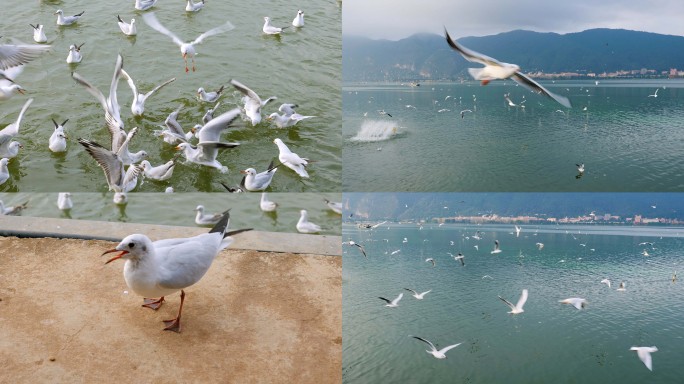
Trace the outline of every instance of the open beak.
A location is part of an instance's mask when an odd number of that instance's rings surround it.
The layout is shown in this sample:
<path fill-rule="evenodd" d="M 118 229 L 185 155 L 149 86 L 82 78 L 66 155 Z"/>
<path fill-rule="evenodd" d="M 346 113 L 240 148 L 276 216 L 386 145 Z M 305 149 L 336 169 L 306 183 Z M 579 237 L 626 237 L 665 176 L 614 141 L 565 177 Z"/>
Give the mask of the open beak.
<path fill-rule="evenodd" d="M 130 252 L 126 251 L 125 249 L 124 251 L 120 251 L 121 253 L 108 260 L 105 264 L 107 264 L 122 257 L 124 255 Z M 119 250 L 115 249 L 111 249 L 109 250 L 104 252 L 101 256 L 106 254 L 109 253 L 115 252 L 119 252 Z"/>
<path fill-rule="evenodd" d="M 242 174 L 247 174 L 247 171 L 246 170 L 245 170 L 238 171 Z"/>

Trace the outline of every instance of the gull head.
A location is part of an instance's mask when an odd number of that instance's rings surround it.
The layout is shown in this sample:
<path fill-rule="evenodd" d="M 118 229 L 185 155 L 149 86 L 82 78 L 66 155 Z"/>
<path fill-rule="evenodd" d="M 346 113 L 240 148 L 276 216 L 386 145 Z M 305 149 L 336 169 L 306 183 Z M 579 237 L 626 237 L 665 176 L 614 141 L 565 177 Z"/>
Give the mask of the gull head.
<path fill-rule="evenodd" d="M 270 23 L 270 17 L 267 16 L 265 17 L 264 18 L 265 23 Z"/>
<path fill-rule="evenodd" d="M 17 84 L 13 84 L 9 87 L 10 89 L 10 91 L 15 91 L 23 95 L 26 94 L 23 92 L 27 91 L 25 89 Z"/>
<path fill-rule="evenodd" d="M 194 210 L 194 211 L 203 212 L 204 210 L 204 209 L 203 205 L 198 205 Z"/>
<path fill-rule="evenodd" d="M 249 168 L 245 170 L 241 170 L 240 173 L 243 174 L 251 176 L 255 176 L 256 174 L 256 170 L 252 168 Z"/>
<path fill-rule="evenodd" d="M 58 15 L 59 13 L 59 15 L 63 14 L 63 10 L 59 9 L 53 14 Z"/>
<path fill-rule="evenodd" d="M 201 93 L 205 92 L 204 88 L 202 87 L 200 87 L 199 89 L 198 87 L 197 94 L 201 94 Z"/>
<path fill-rule="evenodd" d="M 115 252 L 121 252 L 104 263 L 107 264 L 118 259 L 123 259 L 130 260 L 128 259 L 139 260 L 146 256 L 153 251 L 153 245 L 151 240 L 147 236 L 140 234 L 134 234 L 126 237 L 113 249 L 105 251 L 102 255 Z"/>
<path fill-rule="evenodd" d="M 298 10 L 298 13 L 296 14 L 300 15 L 304 15 L 304 12 L 302 10 Z"/>
<path fill-rule="evenodd" d="M 173 149 L 178 150 L 183 150 L 187 149 L 190 145 L 191 144 L 185 143 L 180 143 Z"/>
<path fill-rule="evenodd" d="M 279 116 L 278 114 L 274 112 L 275 113 L 271 113 L 267 118 L 267 120 L 271 120 Z"/>
<path fill-rule="evenodd" d="M 0 166 L 7 166 L 7 165 L 9 161 L 9 159 L 7 158 L 4 158 L 0 159 Z"/>
<path fill-rule="evenodd" d="M 152 167 L 149 161 L 147 160 L 143 160 L 140 164 L 143 168 L 144 170 L 148 170 L 152 168 Z"/>

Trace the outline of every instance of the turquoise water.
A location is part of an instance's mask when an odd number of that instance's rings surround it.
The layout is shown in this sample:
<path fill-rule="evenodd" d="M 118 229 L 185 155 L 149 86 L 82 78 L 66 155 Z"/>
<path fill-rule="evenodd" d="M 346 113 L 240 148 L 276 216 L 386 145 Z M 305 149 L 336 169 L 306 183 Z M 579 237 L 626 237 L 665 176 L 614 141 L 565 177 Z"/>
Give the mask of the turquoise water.
<path fill-rule="evenodd" d="M 684 228 L 593 226 L 523 226 L 519 237 L 515 237 L 513 225 L 424 225 L 422 230 L 417 224 L 385 224 L 372 231 L 343 224 L 343 240 L 351 239 L 364 245 L 369 258 L 364 258 L 354 247 L 344 246 L 343 260 L 343 382 L 356 383 L 396 382 L 417 383 L 459 382 L 475 383 L 634 382 L 664 383 L 679 382 L 677 368 L 683 354 L 682 281 L 671 282 L 674 270 L 682 274 L 681 250 L 684 243 Z M 424 337 L 441 347 L 462 342 L 460 346 L 448 352 L 446 360 L 438 360 L 424 352 L 427 346 L 407 335 Z M 660 350 L 653 355 L 653 372 L 649 371 L 629 348 L 654 345 Z M 516 303 L 523 288 L 530 292 L 522 314 L 508 315 L 509 308 L 498 299 L 498 295 Z M 581 311 L 557 301 L 572 297 L 586 298 L 590 304 Z M 378 296 L 394 299 L 402 291 L 404 295 L 397 308 L 386 308 Z M 420 292 L 431 290 L 420 302 L 402 288 L 410 288 Z M 461 251 L 465 256 L 465 268 L 448 255 Z M 495 255 L 490 254 L 495 239 L 500 240 L 502 253 Z M 626 292 L 615 291 L 621 280 L 626 284 Z M 605 277 L 612 281 L 612 289 L 599 282 Z M 429 257 L 436 259 L 435 267 L 423 260 Z M 540 252 L 536 245 L 537 241 L 546 245 Z M 655 243 L 653 247 L 638 244 L 646 241 Z M 482 240 L 471 238 L 479 230 Z M 641 255 L 646 248 L 650 256 Z"/>
<path fill-rule="evenodd" d="M 341 5 L 327 0 L 313 0 L 301 5 L 305 15 L 305 27 L 298 29 L 290 28 L 279 38 L 262 34 L 263 16 L 271 16 L 274 25 L 289 26 L 298 11 L 297 4 L 263 0 L 240 2 L 209 1 L 199 13 L 185 13 L 183 1 L 160 1 L 153 9 L 160 22 L 182 39 L 190 41 L 209 29 L 229 21 L 236 27 L 231 31 L 208 38 L 197 47 L 196 72 L 185 73 L 179 49 L 170 39 L 147 26 L 131 0 L 111 2 L 74 1 L 64 2 L 27 1 L 12 3 L 12 18 L 3 23 L 3 42 L 12 37 L 31 44 L 33 30 L 27 23 L 43 23 L 52 52 L 29 64 L 16 81 L 29 91 L 0 104 L 0 128 L 14 121 L 28 97 L 34 98 L 16 139 L 25 147 L 9 164 L 11 179 L 0 187 L 2 192 L 55 192 L 59 191 L 98 192 L 108 190 L 102 171 L 76 140 L 80 137 L 90 139 L 106 146 L 110 144 L 102 107 L 86 90 L 71 79 L 72 70 L 78 73 L 107 95 L 117 54 L 122 53 L 125 68 L 142 93 L 171 78 L 178 79 L 148 99 L 143 118 L 133 117 L 130 108 L 132 94 L 125 80 L 119 82 L 118 99 L 126 130 L 136 126 L 140 129 L 130 145 L 131 151 L 146 150 L 153 165 L 159 165 L 176 155 L 173 147 L 152 134 L 171 112 L 183 104 L 178 120 L 186 131 L 200 121 L 206 110 L 214 106 L 196 101 L 196 90 L 200 87 L 211 90 L 227 86 L 217 113 L 225 112 L 237 106 L 241 96 L 228 84 L 231 78 L 237 79 L 263 97 L 277 96 L 278 100 L 263 107 L 264 116 L 276 111 L 281 103 L 297 103 L 301 114 L 317 116 L 288 129 L 276 129 L 265 121 L 253 128 L 249 122 L 223 135 L 222 140 L 241 142 L 241 147 L 219 153 L 218 160 L 230 169 L 227 174 L 193 164 L 180 164 L 169 182 L 150 182 L 138 187 L 137 191 L 162 192 L 170 184 L 179 192 L 200 192 L 223 191 L 219 181 L 237 185 L 241 178 L 239 171 L 251 167 L 261 171 L 279 154 L 273 139 L 280 138 L 296 153 L 316 161 L 310 167 L 311 179 L 303 180 L 289 169 L 279 170 L 269 190 L 275 192 L 328 192 L 341 190 L 341 41 Z M 53 154 L 48 148 L 48 140 L 54 128 L 51 118 L 61 122 L 67 119 L 68 148 L 66 154 Z M 54 11 L 61 7 L 69 15 L 85 11 L 78 24 L 67 27 L 56 27 Z M 121 33 L 116 22 L 116 15 L 127 21 L 136 17 L 138 36 L 130 39 Z M 69 44 L 82 44 L 83 62 L 71 66 L 65 62 Z"/>
<path fill-rule="evenodd" d="M 419 87 L 394 84 L 344 84 L 343 89 L 344 126 L 343 187 L 345 191 L 508 191 L 681 191 L 684 187 L 682 170 L 681 143 L 684 138 L 684 105 L 682 101 L 684 80 L 656 80 L 601 80 L 598 85 L 591 81 L 542 81 L 551 91 L 568 97 L 575 107 L 568 109 L 549 99 L 516 86 L 514 82 L 493 82 L 484 87 L 472 81 L 461 84 L 445 83 L 424 83 Z M 584 163 L 586 170 L 582 177 L 577 178 L 577 163 Z M 507 92 L 514 104 L 523 104 L 525 108 L 509 106 L 504 97 Z M 657 98 L 647 96 L 660 87 Z M 393 116 L 380 115 L 377 110 L 384 110 Z M 461 118 L 460 110 L 472 109 Z"/>

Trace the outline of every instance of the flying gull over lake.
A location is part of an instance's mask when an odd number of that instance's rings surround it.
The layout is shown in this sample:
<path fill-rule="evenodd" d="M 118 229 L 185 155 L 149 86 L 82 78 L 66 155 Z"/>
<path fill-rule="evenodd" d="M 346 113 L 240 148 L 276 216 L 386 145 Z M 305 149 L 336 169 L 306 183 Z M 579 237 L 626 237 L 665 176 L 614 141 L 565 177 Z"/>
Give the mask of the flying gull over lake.
<path fill-rule="evenodd" d="M 495 249 L 489 253 L 494 254 L 502 252 L 500 249 L 500 245 L 498 240 L 495 240 Z"/>
<path fill-rule="evenodd" d="M 580 298 L 567 298 L 569 299 L 560 300 L 559 302 L 563 304 L 569 304 L 573 306 L 577 309 L 579 310 L 587 306 L 588 301 L 586 299 Z"/>
<path fill-rule="evenodd" d="M 431 350 L 426 350 L 427 353 L 432 354 L 435 358 L 440 359 L 446 359 L 446 352 L 462 344 L 463 343 L 453 344 L 455 345 L 450 345 L 439 350 L 429 341 L 423 338 L 415 336 L 408 336 L 418 340 L 422 341 L 430 346 Z"/>
<path fill-rule="evenodd" d="M 377 297 L 380 299 L 386 302 L 387 304 L 384 306 L 392 308 L 398 307 L 398 304 L 399 302 L 402 298 L 403 297 L 403 293 L 400 293 L 395 299 L 390 301 L 390 300 L 387 299 L 382 297 Z"/>
<path fill-rule="evenodd" d="M 427 293 L 431 292 L 431 290 L 425 291 L 426 292 L 419 293 L 416 291 L 408 288 L 404 288 L 404 289 L 413 293 L 413 295 L 412 296 L 419 300 L 422 300 Z"/>
<path fill-rule="evenodd" d="M 639 358 L 644 364 L 648 369 L 652 371 L 652 360 L 651 353 L 658 351 L 657 347 L 654 346 L 650 347 L 631 347 L 629 350 L 636 351 Z"/>
<path fill-rule="evenodd" d="M 511 309 L 512 310 L 507 313 L 514 314 L 518 314 L 524 312 L 523 307 L 527 300 L 528 296 L 528 291 L 527 289 L 523 289 L 520 297 L 517 303 L 518 304 L 513 305 L 512 303 L 505 299 L 500 296 L 498 296 L 500 300 L 501 300 L 511 308 Z"/>

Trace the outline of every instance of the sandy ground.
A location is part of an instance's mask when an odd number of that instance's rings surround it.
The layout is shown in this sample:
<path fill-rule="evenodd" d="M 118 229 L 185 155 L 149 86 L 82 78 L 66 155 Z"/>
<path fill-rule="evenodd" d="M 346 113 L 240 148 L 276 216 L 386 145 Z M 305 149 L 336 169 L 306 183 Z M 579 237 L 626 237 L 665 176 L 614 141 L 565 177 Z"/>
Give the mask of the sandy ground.
<path fill-rule="evenodd" d="M 129 291 L 122 276 L 123 262 L 117 261 L 105 266 L 106 257 L 99 256 L 103 251 L 114 247 L 115 243 L 91 240 L 62 240 L 46 238 L 24 239 L 0 236 L 0 383 L 101 383 L 105 382 L 182 383 L 341 383 L 342 341 L 342 318 L 341 257 L 236 250 L 226 249 L 217 257 L 209 271 L 200 282 L 186 290 L 181 334 L 162 330 L 162 320 L 175 318 L 180 300 L 179 294 L 172 294 L 158 311 L 141 307 L 142 298 Z"/>

